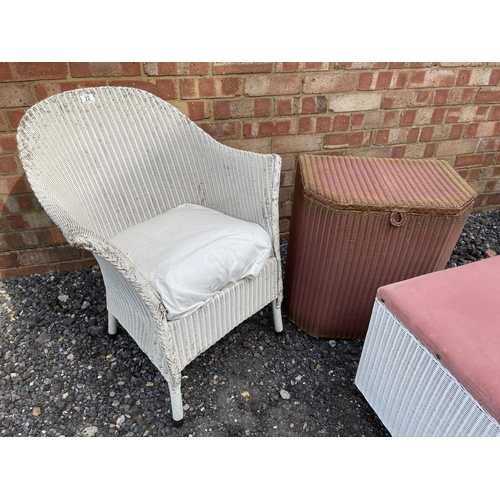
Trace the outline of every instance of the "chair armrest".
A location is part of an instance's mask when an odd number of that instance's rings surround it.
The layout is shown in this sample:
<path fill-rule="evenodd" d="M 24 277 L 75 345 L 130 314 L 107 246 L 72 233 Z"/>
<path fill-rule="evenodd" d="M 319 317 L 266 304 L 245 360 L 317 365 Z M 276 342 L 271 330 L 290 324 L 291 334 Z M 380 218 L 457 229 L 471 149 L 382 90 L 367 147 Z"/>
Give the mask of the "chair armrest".
<path fill-rule="evenodd" d="M 115 245 L 86 229 L 82 229 L 78 235 L 72 235 L 67 238 L 69 243 L 77 248 L 82 248 L 98 255 L 114 266 L 137 291 L 141 298 L 149 308 L 154 311 L 159 310 L 167 318 L 167 312 L 159 294 L 145 278 L 135 264 L 122 252 Z"/>
<path fill-rule="evenodd" d="M 199 128 L 200 135 L 199 150 L 202 154 L 193 153 L 201 160 L 194 172 L 190 172 L 190 176 L 196 178 L 196 195 L 192 198 L 193 202 L 221 212 L 231 216 L 261 225 L 271 236 L 276 257 L 280 260 L 279 241 L 279 198 L 281 163 L 281 157 L 275 154 L 263 154 L 238 150 L 224 145 L 216 141 Z"/>
<path fill-rule="evenodd" d="M 273 206 L 276 210 L 278 205 L 281 164 L 281 157 L 273 154 L 266 155 L 238 150 L 214 141 L 206 145 L 210 153 L 197 173 L 200 180 L 199 188 L 202 193 L 202 203 L 209 207 L 235 217 L 260 224 L 267 229 L 278 212 L 273 210 Z"/>

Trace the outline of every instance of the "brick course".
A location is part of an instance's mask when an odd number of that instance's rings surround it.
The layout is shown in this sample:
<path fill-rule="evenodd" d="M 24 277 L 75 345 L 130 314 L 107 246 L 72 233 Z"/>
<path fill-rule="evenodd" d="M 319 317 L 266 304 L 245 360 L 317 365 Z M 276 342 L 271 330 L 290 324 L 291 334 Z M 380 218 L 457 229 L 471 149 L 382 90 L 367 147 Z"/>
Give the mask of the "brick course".
<path fill-rule="evenodd" d="M 30 81 L 63 79 L 68 76 L 68 64 L 59 62 L 57 63 L 0 63 L 0 82 Z"/>
<path fill-rule="evenodd" d="M 177 96 L 177 86 L 175 81 L 171 79 L 161 79 L 139 80 L 114 80 L 110 80 L 109 85 L 114 86 L 119 86 L 132 87 L 147 91 L 165 100 L 175 99 Z"/>
<path fill-rule="evenodd" d="M 166 75 L 177 76 L 182 75 L 186 76 L 201 75 L 207 75 L 209 71 L 209 63 L 205 62 L 171 63 L 163 63 L 144 63 L 143 66 L 145 74 L 149 76 L 157 76 Z"/>
<path fill-rule="evenodd" d="M 241 83 L 241 78 L 234 77 L 220 78 L 214 78 L 209 77 L 205 78 L 197 78 L 180 79 L 180 90 L 182 99 L 210 98 L 229 97 L 233 97 L 240 96 L 242 92 Z"/>
<path fill-rule="evenodd" d="M 77 63 L 70 63 L 70 70 L 72 78 L 99 77 L 116 77 L 137 76 L 141 76 L 141 64 L 132 62 L 123 63 L 115 62 L 92 62 L 88 63 L 82 62 Z"/>
<path fill-rule="evenodd" d="M 293 94 L 299 94 L 301 90 L 301 79 L 299 75 L 270 75 L 268 76 L 250 76 L 245 79 L 245 95 L 252 96 L 282 95 Z"/>
<path fill-rule="evenodd" d="M 9 85 L 0 85 L 0 108 L 28 107 L 36 103 L 36 101 L 33 89 L 29 84 L 13 84 Z"/>
<path fill-rule="evenodd" d="M 44 213 L 31 191 L 17 156 L 16 130 L 25 111 L 39 100 L 67 90 L 105 85 L 120 85 L 144 89 L 171 103 L 213 137 L 228 146 L 244 150 L 281 155 L 283 162 L 280 196 L 280 231 L 287 237 L 292 206 L 297 154 L 302 152 L 358 156 L 433 158 L 446 159 L 478 193 L 474 211 L 500 209 L 500 63 L 418 62 L 213 62 L 70 62 L 0 63 L 0 277 L 4 277 L 59 270 L 72 270 L 96 263 L 88 252 L 70 248 L 61 233 Z"/>
<path fill-rule="evenodd" d="M 365 92 L 359 93 L 335 95 L 330 99 L 329 109 L 334 112 L 344 113 L 356 111 L 380 109 L 382 98 L 382 94 L 378 93 Z"/>

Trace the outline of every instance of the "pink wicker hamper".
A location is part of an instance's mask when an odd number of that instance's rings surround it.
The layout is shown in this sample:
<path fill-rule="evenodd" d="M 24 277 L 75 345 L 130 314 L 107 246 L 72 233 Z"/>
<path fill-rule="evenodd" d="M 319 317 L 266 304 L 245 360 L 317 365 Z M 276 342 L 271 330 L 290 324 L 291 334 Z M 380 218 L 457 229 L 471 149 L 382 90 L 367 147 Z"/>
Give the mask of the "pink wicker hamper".
<path fill-rule="evenodd" d="M 387 284 L 444 269 L 463 229 L 476 194 L 446 161 L 430 159 L 410 159 L 362 158 L 304 154 L 299 156 L 285 272 L 285 304 L 288 318 L 313 337 L 334 338 L 365 338 L 374 298 L 379 287 Z"/>

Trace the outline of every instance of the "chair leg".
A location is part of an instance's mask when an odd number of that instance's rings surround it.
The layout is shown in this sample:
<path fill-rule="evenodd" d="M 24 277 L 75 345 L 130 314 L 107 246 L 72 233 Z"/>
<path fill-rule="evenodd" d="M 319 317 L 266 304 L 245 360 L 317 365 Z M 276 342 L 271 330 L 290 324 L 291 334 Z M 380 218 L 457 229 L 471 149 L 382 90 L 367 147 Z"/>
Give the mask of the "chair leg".
<path fill-rule="evenodd" d="M 272 303 L 273 316 L 274 322 L 274 327 L 276 332 L 282 332 L 283 330 L 283 324 L 282 319 L 281 308 L 276 305 L 277 301 L 275 299 Z"/>
<path fill-rule="evenodd" d="M 117 320 L 108 310 L 108 333 L 111 335 L 115 335 L 117 332 Z"/>
<path fill-rule="evenodd" d="M 181 382 L 176 383 L 167 381 L 169 388 L 172 409 L 173 425 L 176 427 L 181 427 L 184 422 L 184 414 L 183 410 L 182 403 Z"/>

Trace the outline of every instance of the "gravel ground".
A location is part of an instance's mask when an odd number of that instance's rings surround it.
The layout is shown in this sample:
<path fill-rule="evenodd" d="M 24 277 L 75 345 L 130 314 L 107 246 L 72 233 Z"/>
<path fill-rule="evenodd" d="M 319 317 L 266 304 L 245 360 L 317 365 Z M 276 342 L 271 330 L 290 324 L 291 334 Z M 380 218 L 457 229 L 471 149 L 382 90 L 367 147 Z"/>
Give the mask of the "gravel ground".
<path fill-rule="evenodd" d="M 332 340 L 311 338 L 284 317 L 284 333 L 276 334 L 273 329 L 271 312 L 268 308 L 250 318 L 183 370 L 183 396 L 185 404 L 185 424 L 178 430 L 171 425 L 170 402 L 167 384 L 123 328 L 113 337 L 106 334 L 105 292 L 99 268 L 89 268 L 78 272 L 37 275 L 0 281 L 0 436 L 352 436 L 390 436 L 354 384 L 354 379 L 363 344 L 361 340 Z M 487 213 L 471 215 L 450 259 L 448 267 L 469 263 L 500 252 L 500 210 Z M 281 247 L 286 257 L 286 240 Z"/>

